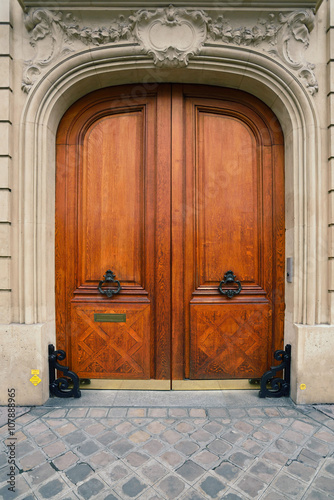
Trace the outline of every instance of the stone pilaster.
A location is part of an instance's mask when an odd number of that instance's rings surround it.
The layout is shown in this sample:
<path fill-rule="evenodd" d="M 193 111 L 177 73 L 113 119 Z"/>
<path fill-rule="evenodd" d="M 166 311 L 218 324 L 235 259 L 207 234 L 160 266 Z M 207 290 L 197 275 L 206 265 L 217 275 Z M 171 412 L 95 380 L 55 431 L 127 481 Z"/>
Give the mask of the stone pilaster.
<path fill-rule="evenodd" d="M 334 323 L 334 0 L 327 0 L 327 10 L 328 8 L 327 23 L 327 89 L 328 115 L 327 119 L 328 131 L 328 156 L 329 178 L 329 263 L 329 290 L 331 298 L 331 323 Z"/>
<path fill-rule="evenodd" d="M 0 323 L 11 323 L 11 282 L 10 278 L 11 260 L 11 185 L 12 141 L 12 99 L 13 95 L 12 80 L 12 67 L 13 63 L 12 52 L 12 35 L 13 29 L 10 11 L 10 0 L 1 0 L 0 5 L 0 139 L 0 247 Z"/>

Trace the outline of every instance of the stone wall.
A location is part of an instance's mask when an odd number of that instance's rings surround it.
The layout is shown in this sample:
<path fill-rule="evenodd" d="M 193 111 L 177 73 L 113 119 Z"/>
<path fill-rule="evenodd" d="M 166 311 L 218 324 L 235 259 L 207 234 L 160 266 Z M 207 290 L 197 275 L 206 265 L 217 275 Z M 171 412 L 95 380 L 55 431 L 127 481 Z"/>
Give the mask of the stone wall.
<path fill-rule="evenodd" d="M 329 285 L 331 317 L 329 322 L 334 323 L 334 1 L 328 1 L 326 6 L 327 8 L 327 20 L 326 24 L 327 42 L 327 98 L 328 114 L 327 118 L 328 132 L 328 153 L 329 181 L 328 189 L 329 195 L 329 255 L 330 281 Z"/>
<path fill-rule="evenodd" d="M 168 3 L 150 0 L 144 4 L 150 10 L 140 9 L 135 1 L 113 2 L 107 10 L 103 1 L 95 0 L 93 10 L 91 0 L 62 1 L 61 13 L 56 0 L 24 0 L 25 12 L 17 0 L 1 0 L 0 5 L 0 247 L 0 344 L 4 376 L 18 386 L 18 404 L 40 404 L 48 398 L 47 344 L 55 339 L 54 252 L 54 180 L 55 168 L 54 147 L 56 130 L 62 115 L 75 100 L 89 92 L 110 85 L 151 81 L 193 82 L 239 88 L 261 98 L 278 117 L 284 131 L 286 164 L 286 257 L 292 257 L 294 263 L 293 282 L 286 285 L 285 343 L 292 343 L 292 397 L 297 403 L 334 402 L 332 356 L 334 349 L 334 22 L 334 0 L 320 0 L 315 16 L 312 10 L 316 2 L 309 0 L 278 0 L 274 3 L 261 0 L 234 2 L 203 1 L 203 7 L 192 8 L 191 0 L 176 1 L 175 12 L 166 10 Z M 151 22 L 169 15 L 172 20 L 175 13 L 193 27 L 184 31 L 187 47 L 172 41 L 167 57 L 160 49 L 162 31 L 152 30 Z M 41 383 L 35 386 L 30 382 L 31 370 L 40 371 Z M 189 10 L 202 10 L 195 15 L 178 11 L 179 4 L 187 5 Z M 0 400 L 5 404 L 7 385 L 0 387 Z"/>
<path fill-rule="evenodd" d="M 10 323 L 12 318 L 11 313 L 11 209 L 12 167 L 12 143 L 13 133 L 12 116 L 13 94 L 13 27 L 10 6 L 10 0 L 3 0 L 0 4 L 0 135 L 1 139 L 0 142 L 0 323 Z"/>

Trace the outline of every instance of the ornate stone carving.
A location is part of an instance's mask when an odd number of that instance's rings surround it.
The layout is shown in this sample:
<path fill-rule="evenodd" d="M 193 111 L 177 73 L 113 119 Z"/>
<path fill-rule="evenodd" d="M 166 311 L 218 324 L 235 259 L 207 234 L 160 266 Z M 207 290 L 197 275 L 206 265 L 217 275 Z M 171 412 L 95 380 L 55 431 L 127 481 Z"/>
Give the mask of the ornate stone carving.
<path fill-rule="evenodd" d="M 318 90 L 318 85 L 314 71 L 315 66 L 304 59 L 304 51 L 309 47 L 310 32 L 313 30 L 315 17 L 312 10 L 308 9 L 299 11 L 286 15 L 280 14 L 278 17 L 281 27 L 278 31 L 278 36 L 276 49 L 269 51 L 270 54 L 278 56 L 292 69 L 298 72 L 298 76 L 301 78 L 311 94 L 315 94 Z"/>
<path fill-rule="evenodd" d="M 223 16 L 211 21 L 208 26 L 208 35 L 213 41 L 222 40 L 224 43 L 255 47 L 261 46 L 262 50 L 267 51 L 270 55 L 278 57 L 289 67 L 294 70 L 298 70 L 298 74 L 308 88 L 311 94 L 317 93 L 318 87 L 317 81 L 313 70 L 315 66 L 304 59 L 304 53 L 309 44 L 310 33 L 314 27 L 314 14 L 311 9 L 299 10 L 286 15 L 282 14 L 269 14 L 267 18 L 260 18 L 257 24 L 252 27 L 234 27 L 231 21 Z"/>
<path fill-rule="evenodd" d="M 148 10 L 140 10 L 133 18 L 135 22 L 135 33 L 143 48 L 146 53 L 153 56 L 154 63 L 158 66 L 167 66 L 171 67 L 186 66 L 190 56 L 197 54 L 205 41 L 207 37 L 207 25 L 211 20 L 202 10 L 191 10 L 174 8 L 171 4 L 168 8 L 164 9 L 160 8 L 152 12 Z"/>
<path fill-rule="evenodd" d="M 275 14 L 270 14 L 267 19 L 259 19 L 258 24 L 252 27 L 233 27 L 231 21 L 222 15 L 212 21 L 209 26 L 209 36 L 214 40 L 222 40 L 224 43 L 248 46 L 257 46 L 264 42 L 274 45 L 277 43 L 277 33 L 280 27 L 275 24 Z"/>
<path fill-rule="evenodd" d="M 30 10 L 25 19 L 25 25 L 30 37 L 30 43 L 35 49 L 35 56 L 33 60 L 27 61 L 22 84 L 22 89 L 28 93 L 44 67 L 45 67 L 56 61 L 63 56 L 80 49 L 82 45 L 93 45 L 97 46 L 117 42 L 121 40 L 128 40 L 132 38 L 133 25 L 133 21 L 131 17 L 127 19 L 121 16 L 116 20 L 111 20 L 110 24 L 108 28 L 104 27 L 98 28 L 80 27 L 75 17 L 71 14 L 64 15 L 62 12 L 54 12 L 47 9 L 40 8 L 35 10 Z"/>
<path fill-rule="evenodd" d="M 41 8 L 29 11 L 25 20 L 25 25 L 30 37 L 30 43 L 35 51 L 34 58 L 26 63 L 22 88 L 27 93 L 46 67 L 65 57 L 68 53 L 82 50 L 83 45 L 96 46 L 126 42 L 138 43 L 141 47 L 142 51 L 152 57 L 155 65 L 173 67 L 187 66 L 190 57 L 200 53 L 202 46 L 207 42 L 219 45 L 223 44 L 243 46 L 266 52 L 270 55 L 281 60 L 291 69 L 296 72 L 311 94 L 317 93 L 318 87 L 313 65 L 305 60 L 304 54 L 309 44 L 310 33 L 314 26 L 314 12 L 309 9 L 294 11 L 288 14 L 270 14 L 265 18 L 261 18 L 252 26 L 238 26 L 236 21 L 231 20 L 222 15 L 212 18 L 201 10 L 170 7 L 154 9 L 141 9 L 132 16 L 109 20 L 108 27 L 81 27 L 73 15 Z"/>

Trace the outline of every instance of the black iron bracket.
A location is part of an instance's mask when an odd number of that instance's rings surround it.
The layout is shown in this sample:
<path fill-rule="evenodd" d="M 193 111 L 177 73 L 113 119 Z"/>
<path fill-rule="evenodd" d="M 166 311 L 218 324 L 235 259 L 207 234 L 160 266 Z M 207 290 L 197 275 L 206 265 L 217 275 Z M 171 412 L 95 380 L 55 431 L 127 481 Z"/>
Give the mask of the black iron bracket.
<path fill-rule="evenodd" d="M 53 344 L 49 344 L 48 349 L 49 355 L 48 359 L 49 361 L 49 383 L 50 397 L 68 398 L 72 397 L 77 398 L 81 398 L 81 392 L 79 389 L 79 379 L 78 375 L 71 371 L 70 371 L 68 367 L 61 365 L 57 362 L 66 359 L 66 353 L 62 350 L 56 350 Z M 56 369 L 62 372 L 64 376 L 56 379 Z M 69 385 L 73 383 L 73 388 Z"/>
<path fill-rule="evenodd" d="M 290 395 L 290 385 L 291 363 L 291 345 L 287 344 L 284 350 L 279 350 L 275 351 L 274 358 L 278 361 L 282 361 L 279 365 L 271 367 L 261 378 L 260 385 L 259 397 L 264 398 L 268 397 L 273 398 L 277 398 Z M 284 369 L 283 378 L 275 377 L 276 374 Z M 266 387 L 268 383 L 269 387 Z"/>

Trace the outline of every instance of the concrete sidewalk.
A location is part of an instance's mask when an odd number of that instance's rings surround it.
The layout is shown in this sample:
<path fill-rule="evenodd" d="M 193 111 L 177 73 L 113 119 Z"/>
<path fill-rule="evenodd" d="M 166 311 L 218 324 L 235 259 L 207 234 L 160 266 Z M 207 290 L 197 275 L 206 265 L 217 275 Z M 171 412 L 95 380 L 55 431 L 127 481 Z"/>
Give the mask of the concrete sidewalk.
<path fill-rule="evenodd" d="M 7 461 L 8 444 L 13 440 L 7 438 L 6 408 L 2 408 L 0 467 L 0 499 L 56 499 L 141 500 L 264 499 L 268 500 L 297 499 L 320 500 L 334 498 L 334 407 L 330 405 L 297 406 L 288 398 L 263 400 L 258 398 L 258 391 L 161 392 L 131 391 L 86 391 L 80 399 L 51 399 L 42 407 L 22 408 L 16 420 L 15 443 L 16 472 L 15 477 L 15 494 L 8 490 L 7 475 L 10 471 Z"/>

